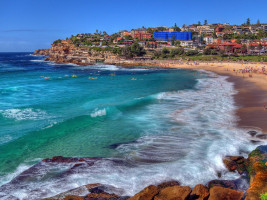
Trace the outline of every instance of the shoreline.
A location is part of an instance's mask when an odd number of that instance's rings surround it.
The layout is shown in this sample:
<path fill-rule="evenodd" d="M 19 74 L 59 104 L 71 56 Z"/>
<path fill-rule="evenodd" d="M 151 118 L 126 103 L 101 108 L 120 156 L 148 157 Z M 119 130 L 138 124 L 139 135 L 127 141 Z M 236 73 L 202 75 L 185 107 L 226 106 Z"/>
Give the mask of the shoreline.
<path fill-rule="evenodd" d="M 109 186 L 102 185 L 97 183 L 93 185 L 86 185 L 76 189 L 72 189 L 69 193 L 61 194 L 64 195 L 75 194 L 75 196 L 69 196 L 63 199 L 74 199 L 84 200 L 90 198 L 100 198 L 106 200 L 110 200 L 110 198 L 118 200 L 126 199 L 135 200 L 147 199 L 147 194 L 151 195 L 151 200 L 156 199 L 164 200 L 173 199 L 170 194 L 174 196 L 184 195 L 186 189 L 187 195 L 183 200 L 196 200 L 197 196 L 206 195 L 202 198 L 211 200 L 215 199 L 220 200 L 215 196 L 223 193 L 226 197 L 229 193 L 232 196 L 238 195 L 238 200 L 245 196 L 249 197 L 245 200 L 255 200 L 249 196 L 254 196 L 258 197 L 265 192 L 266 187 L 265 176 L 267 177 L 265 172 L 266 166 L 262 171 L 258 172 L 263 174 L 263 179 L 257 179 L 257 184 L 264 184 L 256 192 L 250 191 L 254 187 L 252 183 L 255 177 L 252 175 L 250 170 L 254 167 L 254 162 L 256 159 L 252 158 L 253 153 L 252 152 L 248 159 L 238 155 L 241 153 L 236 153 L 232 154 L 226 154 L 223 161 L 227 169 L 231 172 L 237 172 L 241 175 L 246 177 L 247 180 L 250 175 L 250 188 L 249 190 L 241 188 L 241 184 L 238 182 L 242 178 L 234 180 L 222 180 L 221 176 L 224 171 L 218 171 L 217 174 L 218 179 L 212 179 L 204 185 L 197 185 L 191 188 L 187 186 L 180 185 L 178 181 L 164 182 L 159 185 L 155 185 L 149 186 L 133 196 L 120 197 L 120 193 L 116 193 L 122 188 L 114 188 L 114 193 Z M 263 126 L 263 122 L 257 118 L 261 107 L 262 110 L 260 118 L 264 117 L 266 113 L 263 109 L 262 105 L 266 99 L 266 96 L 264 86 L 260 87 L 255 83 L 253 78 L 244 78 L 237 73 L 221 66 L 215 67 L 195 64 L 197 65 L 189 65 L 187 69 L 178 65 L 164 68 L 181 68 L 191 70 L 197 70 L 201 69 L 213 72 L 219 75 L 224 75 L 228 76 L 227 80 L 235 85 L 230 88 L 238 91 L 238 94 L 234 95 L 235 104 L 240 108 L 236 110 L 236 115 L 240 117 L 239 126 L 246 125 L 253 120 L 261 123 L 256 126 L 260 126 L 265 130 Z M 62 172 L 59 177 L 62 176 L 69 176 L 73 173 L 81 171 L 86 167 L 91 166 L 102 158 L 81 158 L 56 156 L 51 159 L 45 159 L 15 177 L 10 183 L 15 185 L 20 182 L 25 180 L 27 182 L 28 177 L 32 176 L 40 166 L 46 167 L 58 165 L 71 165 L 71 168 L 65 172 Z M 220 89 L 219 83 L 212 93 L 218 93 L 216 98 L 218 101 L 218 94 L 223 95 L 226 93 L 219 92 L 216 88 Z M 62 199 L 64 198 L 60 194 L 55 197 L 48 198 L 51 199 Z M 260 164 L 267 166 L 267 160 L 261 160 Z M 181 194 L 174 193 L 177 190 L 181 190 Z M 84 189 L 87 194 L 83 193 L 78 192 Z M 232 135 L 225 131 L 223 132 L 230 136 Z M 265 156 L 265 150 L 260 154 Z M 217 102 L 214 100 L 209 103 L 211 106 L 213 102 Z M 153 194 L 149 193 L 152 187 Z M 215 87 L 218 82 L 213 82 Z M 205 100 L 205 96 L 199 98 Z M 255 176 L 258 173 L 255 168 Z M 195 194 L 200 191 L 202 191 L 201 194 Z M 165 67 L 152 67 L 154 68 L 163 68 Z M 210 67 L 214 70 L 206 69 Z M 220 106 L 218 110 L 222 111 Z M 236 139 L 242 138 L 242 135 Z M 197 157 L 196 161 L 201 158 Z M 248 115 L 248 111 L 252 112 Z M 225 115 L 223 111 L 221 115 Z M 6 188 L 10 187 L 7 184 Z M 233 98 L 232 99 L 231 106 L 233 102 Z M 223 196 L 221 200 L 225 199 Z M 227 149 L 225 146 L 222 147 Z"/>
<path fill-rule="evenodd" d="M 237 66 L 211 66 L 204 67 L 206 66 L 198 65 L 200 66 L 190 67 L 188 68 L 183 66 L 181 67 L 179 66 L 174 68 L 193 69 L 201 69 L 209 71 L 216 73 L 220 75 L 228 76 L 227 80 L 233 83 L 235 89 L 238 93 L 234 95 L 235 104 L 237 105 L 238 109 L 236 110 L 236 114 L 239 119 L 238 122 L 238 127 L 251 127 L 262 130 L 262 133 L 267 134 L 267 111 L 264 106 L 267 106 L 267 76 L 262 74 L 254 74 L 250 78 L 248 74 L 237 73 L 232 70 L 237 68 L 239 67 Z"/>
<path fill-rule="evenodd" d="M 247 67 L 251 67 L 254 69 L 260 69 L 265 66 L 267 68 L 267 64 L 251 63 L 244 64 L 240 63 L 227 63 L 205 62 L 201 62 L 196 65 L 192 63 L 186 64 L 175 64 L 171 61 L 167 62 L 159 62 L 158 63 L 148 64 L 142 65 L 142 63 L 121 63 L 120 66 L 128 68 L 139 66 L 144 66 L 148 68 L 152 68 L 157 67 L 165 69 L 177 69 L 200 70 L 204 70 L 208 71 L 213 72 L 219 75 L 228 76 L 227 81 L 232 82 L 236 91 L 238 92 L 234 97 L 235 103 L 238 108 L 235 113 L 238 118 L 238 127 L 249 127 L 260 130 L 265 134 L 267 134 L 267 75 L 258 72 L 248 73 L 243 73 L 239 70 Z M 265 138 L 263 135 L 262 139 L 267 139 L 267 135 Z"/>

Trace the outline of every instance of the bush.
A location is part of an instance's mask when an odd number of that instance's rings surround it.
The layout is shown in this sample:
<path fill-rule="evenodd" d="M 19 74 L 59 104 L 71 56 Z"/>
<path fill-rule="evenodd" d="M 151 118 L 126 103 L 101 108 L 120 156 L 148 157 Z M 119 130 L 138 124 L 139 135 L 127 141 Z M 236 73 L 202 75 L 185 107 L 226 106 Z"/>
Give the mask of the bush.
<path fill-rule="evenodd" d="M 52 43 L 54 44 L 57 44 L 62 42 L 62 40 L 60 39 L 56 40 Z"/>
<path fill-rule="evenodd" d="M 191 56 L 199 54 L 197 53 L 199 52 L 195 50 L 192 50 L 185 52 L 186 57 L 187 56 Z"/>

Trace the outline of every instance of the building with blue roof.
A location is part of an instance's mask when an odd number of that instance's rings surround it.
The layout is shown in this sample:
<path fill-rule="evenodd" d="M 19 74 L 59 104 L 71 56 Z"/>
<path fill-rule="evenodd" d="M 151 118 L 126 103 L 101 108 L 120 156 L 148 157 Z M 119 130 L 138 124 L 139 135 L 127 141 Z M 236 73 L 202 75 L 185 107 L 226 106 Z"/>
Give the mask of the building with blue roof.
<path fill-rule="evenodd" d="M 177 32 L 153 32 L 153 36 L 155 40 L 162 41 L 172 41 L 174 37 L 175 40 L 183 40 L 185 41 L 192 40 L 192 32 L 181 32 L 175 31 Z"/>

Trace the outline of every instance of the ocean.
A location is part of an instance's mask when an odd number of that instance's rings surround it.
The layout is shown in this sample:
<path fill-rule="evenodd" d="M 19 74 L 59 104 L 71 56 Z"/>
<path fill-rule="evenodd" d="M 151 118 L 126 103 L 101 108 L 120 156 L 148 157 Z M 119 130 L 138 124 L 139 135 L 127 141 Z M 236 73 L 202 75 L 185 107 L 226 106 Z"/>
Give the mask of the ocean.
<path fill-rule="evenodd" d="M 44 57 L 35 56 L 30 53 L 0 53 L 0 197 L 11 195 L 20 199 L 37 199 L 43 197 L 48 197 L 85 184 L 96 183 L 108 184 L 122 189 L 123 195 L 133 195 L 148 185 L 170 180 L 178 180 L 183 185 L 193 186 L 200 183 L 205 184 L 210 180 L 218 178 L 218 173 L 222 173 L 220 179 L 231 179 L 238 178 L 239 174 L 226 172 L 222 159 L 224 155 L 246 155 L 258 145 L 251 143 L 247 128 L 236 127 L 238 118 L 235 114 L 237 107 L 234 101 L 235 92 L 233 83 L 227 81 L 227 77 L 204 71 L 197 71 L 177 69 L 161 69 L 155 68 L 147 69 L 141 66 L 130 69 L 123 68 L 119 66 L 99 64 L 91 66 L 79 66 L 71 64 L 59 64 L 43 61 Z M 98 161 L 91 165 L 67 176 L 59 176 L 62 172 L 71 169 L 71 164 L 47 166 L 35 171 L 34 177 L 28 178 L 15 183 L 10 181 L 22 172 L 45 158 L 50 158 L 54 156 L 77 157 L 99 157 Z"/>

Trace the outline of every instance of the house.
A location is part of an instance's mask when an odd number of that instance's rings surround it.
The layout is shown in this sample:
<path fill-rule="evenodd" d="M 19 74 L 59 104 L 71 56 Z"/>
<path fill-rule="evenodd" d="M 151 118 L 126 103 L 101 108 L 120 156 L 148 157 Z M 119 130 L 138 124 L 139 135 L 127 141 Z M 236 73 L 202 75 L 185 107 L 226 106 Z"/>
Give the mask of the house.
<path fill-rule="evenodd" d="M 214 30 L 217 32 L 222 32 L 225 28 L 225 27 L 220 25 Z"/>
<path fill-rule="evenodd" d="M 214 28 L 213 28 L 209 25 L 203 25 L 201 26 L 197 26 L 197 29 L 200 34 L 209 33 L 213 33 L 214 32 Z"/>
<path fill-rule="evenodd" d="M 208 44 L 212 44 L 214 39 L 212 36 L 207 36 L 202 39 L 206 42 L 207 46 Z"/>
<path fill-rule="evenodd" d="M 134 29 L 131 31 L 131 35 L 135 40 L 136 38 L 140 40 L 145 40 L 151 38 L 151 33 L 147 32 L 148 31 L 144 28 L 140 28 L 142 29 Z"/>
<path fill-rule="evenodd" d="M 191 40 L 187 40 L 189 41 L 181 41 L 180 45 L 183 47 L 193 47 L 193 41 Z"/>
<path fill-rule="evenodd" d="M 224 36 L 224 32 L 216 32 L 216 36 L 219 37 L 223 37 Z"/>
<path fill-rule="evenodd" d="M 123 31 L 120 31 L 120 36 L 123 37 L 128 36 L 126 35 L 131 35 L 131 31 L 125 31 L 127 30 Z"/>
<path fill-rule="evenodd" d="M 262 29 L 263 31 L 267 31 L 267 24 L 263 25 L 262 24 Z"/>
<path fill-rule="evenodd" d="M 116 43 L 124 41 L 125 40 L 121 37 L 117 37 L 113 42 L 114 43 Z"/>
<path fill-rule="evenodd" d="M 238 34 L 243 34 L 242 27 L 237 25 L 234 25 L 232 29 L 233 33 Z"/>
<path fill-rule="evenodd" d="M 156 41 L 150 41 L 146 42 L 146 47 L 149 48 L 156 49 L 158 46 L 158 42 Z"/>

